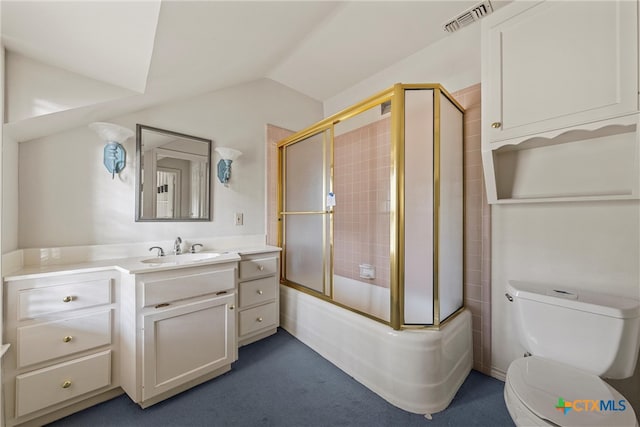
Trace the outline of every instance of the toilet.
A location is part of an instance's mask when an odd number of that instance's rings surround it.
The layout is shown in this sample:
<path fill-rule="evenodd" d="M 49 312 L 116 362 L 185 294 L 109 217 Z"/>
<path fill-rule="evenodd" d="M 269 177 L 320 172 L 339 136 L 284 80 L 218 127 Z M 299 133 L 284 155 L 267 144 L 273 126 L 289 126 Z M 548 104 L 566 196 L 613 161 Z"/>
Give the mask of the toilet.
<path fill-rule="evenodd" d="M 514 360 L 510 365 L 506 375 L 504 395 L 506 407 L 517 426 L 639 426 L 633 409 L 625 398 L 601 378 L 622 379 L 632 376 L 637 362 L 640 340 L 640 301 L 632 299 L 516 281 L 509 281 L 506 294 L 520 342 L 527 352 L 527 356 Z"/>

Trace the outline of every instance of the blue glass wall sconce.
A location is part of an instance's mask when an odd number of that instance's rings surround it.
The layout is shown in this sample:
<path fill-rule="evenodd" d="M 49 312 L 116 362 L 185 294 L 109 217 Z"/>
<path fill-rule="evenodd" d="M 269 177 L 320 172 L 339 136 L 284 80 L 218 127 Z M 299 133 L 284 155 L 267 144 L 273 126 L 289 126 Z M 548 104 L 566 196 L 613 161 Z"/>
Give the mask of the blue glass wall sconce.
<path fill-rule="evenodd" d="M 103 163 L 106 168 L 112 175 L 112 179 L 126 167 L 126 152 L 122 144 L 129 138 L 134 136 L 134 131 L 118 125 L 104 122 L 94 122 L 88 126 L 95 131 L 106 144 L 104 148 L 103 157 Z"/>
<path fill-rule="evenodd" d="M 231 166 L 232 162 L 242 155 L 242 152 L 231 148 L 223 147 L 218 147 L 214 150 L 220 155 L 221 159 L 217 165 L 217 175 L 220 182 L 224 184 L 228 184 L 231 174 Z"/>

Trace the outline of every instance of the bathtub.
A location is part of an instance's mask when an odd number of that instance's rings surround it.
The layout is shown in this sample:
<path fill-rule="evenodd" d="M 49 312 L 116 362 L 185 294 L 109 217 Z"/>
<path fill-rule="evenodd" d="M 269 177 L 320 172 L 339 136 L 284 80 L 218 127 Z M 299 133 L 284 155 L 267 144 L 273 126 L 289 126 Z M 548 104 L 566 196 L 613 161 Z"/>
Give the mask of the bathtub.
<path fill-rule="evenodd" d="M 386 288 L 369 283 L 352 279 L 346 277 L 334 275 L 333 288 L 334 286 L 334 300 L 350 307 L 369 314 L 386 321 L 390 320 L 390 289 Z"/>
<path fill-rule="evenodd" d="M 409 412 L 429 415 L 446 408 L 469 373 L 472 365 L 471 314 L 465 310 L 449 321 L 439 330 L 394 330 L 388 326 L 284 285 L 280 285 L 281 326 L 287 331 L 345 372 L 392 404 Z"/>

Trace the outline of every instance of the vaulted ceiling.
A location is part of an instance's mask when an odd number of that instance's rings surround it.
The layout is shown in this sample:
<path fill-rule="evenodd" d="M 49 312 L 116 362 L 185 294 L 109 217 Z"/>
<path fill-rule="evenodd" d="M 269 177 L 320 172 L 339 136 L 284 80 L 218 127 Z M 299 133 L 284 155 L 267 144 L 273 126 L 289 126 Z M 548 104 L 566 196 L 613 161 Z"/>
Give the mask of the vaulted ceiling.
<path fill-rule="evenodd" d="M 78 121 L 82 117 L 103 118 L 132 111 L 172 99 L 211 91 L 262 78 L 269 78 L 320 101 L 324 101 L 345 89 L 448 35 L 442 28 L 442 24 L 474 5 L 479 1 L 359 1 L 341 2 L 319 1 L 1 1 L 2 39 L 6 49 L 34 60 L 130 91 L 131 96 L 99 106 L 86 106 L 78 113 L 60 112 L 66 121 Z M 56 120 L 50 117 L 39 121 Z"/>

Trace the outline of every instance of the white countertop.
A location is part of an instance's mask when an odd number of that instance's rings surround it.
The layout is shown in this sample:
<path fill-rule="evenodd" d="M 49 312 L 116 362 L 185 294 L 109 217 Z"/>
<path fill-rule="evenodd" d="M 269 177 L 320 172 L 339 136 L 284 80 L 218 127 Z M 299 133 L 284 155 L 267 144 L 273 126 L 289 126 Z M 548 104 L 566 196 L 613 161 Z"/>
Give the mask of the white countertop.
<path fill-rule="evenodd" d="M 5 281 L 11 281 L 38 278 L 42 277 L 78 273 L 85 273 L 115 269 L 121 272 L 131 274 L 139 274 L 217 264 L 240 261 L 242 255 L 252 255 L 264 253 L 277 252 L 281 251 L 279 247 L 264 245 L 239 248 L 222 252 L 214 251 L 203 251 L 197 253 L 220 253 L 219 256 L 194 261 L 169 263 L 145 263 L 141 261 L 156 258 L 152 256 L 133 257 L 90 261 L 77 263 L 48 265 L 26 266 L 19 270 L 12 273 L 4 278 Z M 180 255 L 175 258 L 179 259 Z"/>

